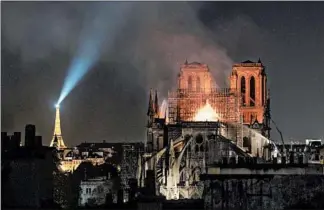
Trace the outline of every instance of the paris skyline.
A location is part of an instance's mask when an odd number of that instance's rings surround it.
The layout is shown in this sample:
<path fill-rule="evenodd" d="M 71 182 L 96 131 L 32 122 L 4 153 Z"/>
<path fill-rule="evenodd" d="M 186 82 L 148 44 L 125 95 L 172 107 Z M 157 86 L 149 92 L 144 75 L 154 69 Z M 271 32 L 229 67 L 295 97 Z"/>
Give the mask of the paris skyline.
<path fill-rule="evenodd" d="M 187 59 L 191 62 L 196 61 L 209 65 L 218 85 L 226 88 L 232 64 L 247 60 L 257 61 L 260 57 L 267 69 L 271 99 L 272 116 L 282 131 L 286 141 L 290 138 L 301 140 L 308 138 L 322 138 L 324 134 L 324 86 L 321 81 L 324 77 L 323 69 L 324 43 L 323 11 L 324 6 L 322 2 L 215 2 L 211 3 L 185 2 L 147 2 L 145 3 L 134 3 L 132 12 L 125 14 L 126 23 L 118 34 L 107 33 L 112 44 L 103 43 L 103 51 L 91 70 L 85 75 L 61 104 L 62 133 L 66 144 L 73 145 L 86 141 L 142 141 L 145 137 L 145 125 L 149 88 L 158 89 L 160 102 L 166 97 L 167 91 L 176 88 L 175 80 L 181 64 Z M 109 9 L 111 2 L 2 2 L 2 131 L 23 131 L 25 124 L 36 124 L 38 134 L 43 136 L 44 143 L 49 144 L 53 134 L 55 113 L 55 105 L 60 95 L 70 62 L 76 53 L 78 35 L 82 28 L 83 21 L 91 21 L 97 11 L 91 8 L 100 6 Z M 110 13 L 104 15 L 105 20 L 116 21 Z M 273 135 L 278 136 L 273 128 Z"/>

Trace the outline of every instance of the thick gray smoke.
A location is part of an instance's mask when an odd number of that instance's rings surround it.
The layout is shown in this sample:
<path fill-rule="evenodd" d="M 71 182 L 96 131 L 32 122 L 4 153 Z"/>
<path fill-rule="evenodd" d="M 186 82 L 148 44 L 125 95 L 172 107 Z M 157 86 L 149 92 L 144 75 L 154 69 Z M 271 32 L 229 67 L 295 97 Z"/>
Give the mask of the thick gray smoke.
<path fill-rule="evenodd" d="M 215 43 L 215 34 L 205 27 L 197 17 L 198 7 L 193 7 L 185 2 L 147 2 L 143 3 L 133 3 L 133 12 L 124 14 L 128 21 L 123 32 L 119 36 L 112 54 L 111 47 L 104 49 L 110 54 L 102 55 L 102 61 L 107 62 L 119 60 L 125 62 L 126 58 L 146 78 L 145 88 L 151 87 L 165 90 L 170 89 L 179 67 L 187 58 L 189 62 L 195 61 L 207 63 L 214 74 L 219 85 L 223 86 L 226 80 L 225 76 L 230 71 L 232 62 L 224 48 Z M 51 2 L 23 3 L 7 2 L 3 10 L 3 41 L 6 42 L 5 46 L 12 50 L 21 54 L 23 62 L 27 63 L 49 58 L 55 53 L 60 52 L 73 56 L 77 47 L 77 40 L 85 22 L 89 20 L 89 14 L 94 13 L 88 3 Z M 112 20 L 119 21 L 112 13 L 106 12 L 107 23 Z M 101 4 L 109 10 L 109 4 L 117 4 L 114 2 L 98 2 L 90 4 Z M 120 7 L 132 3 L 119 2 Z M 110 34 L 107 34 L 107 38 L 111 39 Z M 115 51 L 120 51 L 116 55 Z"/>
<path fill-rule="evenodd" d="M 240 35 L 243 30 L 249 31 L 253 34 L 258 34 L 258 28 L 249 20 L 245 18 L 223 20 L 221 24 L 215 23 L 215 27 L 207 28 L 198 17 L 200 9 L 200 3 L 174 2 L 144 2 L 133 3 L 131 12 L 123 14 L 128 21 L 117 36 L 110 37 L 116 33 L 107 33 L 107 39 L 114 40 L 113 45 L 106 46 L 103 42 L 103 54 L 93 69 L 74 89 L 64 102 L 61 109 L 63 132 L 68 145 L 75 144 L 81 141 L 96 141 L 103 139 L 114 141 L 127 140 L 137 141 L 143 139 L 145 120 L 149 88 L 158 89 L 160 96 L 160 102 L 167 95 L 167 91 L 175 88 L 176 77 L 180 66 L 187 59 L 189 63 L 195 61 L 208 64 L 219 86 L 225 86 L 231 69 L 232 61 L 223 45 L 227 45 L 234 52 Z M 102 4 L 105 8 L 112 4 L 131 4 L 126 2 L 5 2 L 2 5 L 2 49 L 4 61 L 2 65 L 3 95 L 2 114 L 12 119 L 2 119 L 6 126 L 1 128 L 9 131 L 22 130 L 23 126 L 28 123 L 36 124 L 40 133 L 44 136 L 44 142 L 50 142 L 54 120 L 54 104 L 61 90 L 68 66 L 76 53 L 79 37 L 85 23 L 93 13 L 90 4 Z M 112 13 L 106 12 L 107 21 L 119 21 Z M 103 25 L 106 21 L 100 21 Z"/>
<path fill-rule="evenodd" d="M 186 59 L 190 62 L 195 61 L 208 64 L 215 77 L 219 86 L 223 86 L 227 76 L 231 69 L 232 61 L 228 56 L 225 49 L 216 43 L 213 39 L 214 34 L 201 23 L 197 16 L 200 7 L 191 7 L 187 2 L 171 2 L 165 3 L 153 2 L 136 4 L 134 8 L 133 20 L 125 30 L 127 34 L 125 40 L 131 40 L 129 44 L 130 51 L 127 50 L 128 46 L 120 46 L 117 48 L 127 51 L 127 55 L 132 64 L 137 68 L 141 69 L 141 73 L 145 75 L 146 79 L 146 89 L 151 87 L 156 88 L 164 94 L 169 90 L 175 87 L 175 82 L 176 76 L 180 69 L 180 65 L 184 63 Z"/>

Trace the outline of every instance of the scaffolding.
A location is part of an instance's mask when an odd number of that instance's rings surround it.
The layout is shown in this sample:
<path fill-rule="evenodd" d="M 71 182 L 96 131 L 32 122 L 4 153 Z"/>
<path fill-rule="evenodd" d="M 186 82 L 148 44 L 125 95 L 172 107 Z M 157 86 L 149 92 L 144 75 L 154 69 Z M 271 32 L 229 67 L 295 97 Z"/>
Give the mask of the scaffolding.
<path fill-rule="evenodd" d="M 174 124 L 186 121 L 187 122 L 195 121 L 195 116 L 199 110 L 206 105 L 207 101 L 215 111 L 219 117 L 219 121 L 227 125 L 227 129 L 228 133 L 231 133 L 231 140 L 235 141 L 239 146 L 243 146 L 242 136 L 241 113 L 240 115 L 241 99 L 240 95 L 235 89 L 225 88 L 213 88 L 211 89 L 201 89 L 197 90 L 181 89 L 168 93 L 168 116 L 169 124 Z"/>

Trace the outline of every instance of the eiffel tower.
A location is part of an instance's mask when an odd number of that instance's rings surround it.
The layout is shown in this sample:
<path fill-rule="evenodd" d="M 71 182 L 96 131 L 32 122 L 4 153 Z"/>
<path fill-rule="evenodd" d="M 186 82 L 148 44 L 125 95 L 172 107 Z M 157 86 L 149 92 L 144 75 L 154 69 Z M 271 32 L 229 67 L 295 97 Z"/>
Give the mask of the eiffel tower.
<path fill-rule="evenodd" d="M 62 135 L 60 121 L 60 116 L 59 105 L 56 105 L 56 112 L 55 125 L 53 137 L 51 142 L 50 147 L 55 147 L 60 150 L 63 149 L 67 148 L 66 147 L 63 140 Z"/>

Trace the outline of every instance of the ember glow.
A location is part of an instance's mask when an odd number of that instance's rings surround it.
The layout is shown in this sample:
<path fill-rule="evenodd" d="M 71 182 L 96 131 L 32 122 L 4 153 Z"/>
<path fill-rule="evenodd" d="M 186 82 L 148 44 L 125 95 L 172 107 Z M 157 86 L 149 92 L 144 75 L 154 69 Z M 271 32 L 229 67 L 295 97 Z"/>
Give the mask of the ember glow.
<path fill-rule="evenodd" d="M 200 109 L 194 118 L 194 121 L 218 121 L 219 118 L 217 113 L 216 112 L 209 103 L 208 101 L 207 101 L 205 106 Z"/>

